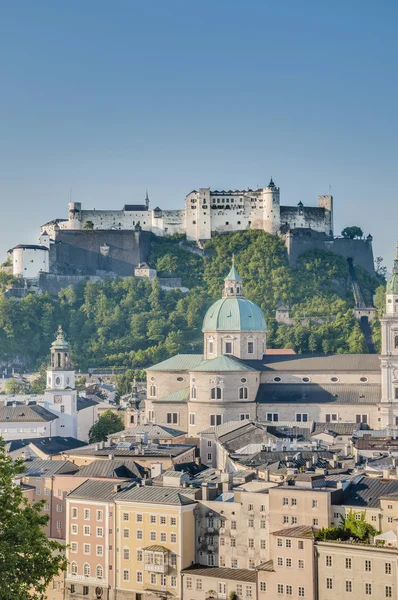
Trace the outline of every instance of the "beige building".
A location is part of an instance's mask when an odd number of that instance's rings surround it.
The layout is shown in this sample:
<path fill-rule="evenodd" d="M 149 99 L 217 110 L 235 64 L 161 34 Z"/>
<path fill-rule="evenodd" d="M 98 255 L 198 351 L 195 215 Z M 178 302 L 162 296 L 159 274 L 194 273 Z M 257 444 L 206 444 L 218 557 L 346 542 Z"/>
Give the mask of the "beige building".
<path fill-rule="evenodd" d="M 398 398 L 398 363 L 394 363 L 398 348 L 398 313 L 392 309 L 398 301 L 398 257 L 394 273 L 388 287 L 386 316 L 382 325 L 383 354 L 382 361 L 375 355 L 303 355 L 266 353 L 266 323 L 262 309 L 245 297 L 242 279 L 233 265 L 225 280 L 222 297 L 209 308 L 203 322 L 204 354 L 177 355 L 147 369 L 147 399 L 145 405 L 145 417 L 148 422 L 175 427 L 194 437 L 208 428 L 233 420 L 255 420 L 271 423 L 293 422 L 303 424 L 314 422 L 339 425 L 346 424 L 368 425 L 375 429 L 396 425 L 398 418 L 394 411 L 394 403 Z"/>

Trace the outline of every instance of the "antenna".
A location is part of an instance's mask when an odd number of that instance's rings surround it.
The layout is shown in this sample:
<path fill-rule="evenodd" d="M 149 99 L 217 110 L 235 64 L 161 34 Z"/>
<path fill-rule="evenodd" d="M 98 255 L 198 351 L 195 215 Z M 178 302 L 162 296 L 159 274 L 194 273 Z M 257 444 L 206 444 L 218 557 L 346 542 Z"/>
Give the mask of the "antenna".
<path fill-rule="evenodd" d="M 70 188 L 69 193 L 69 200 L 71 203 L 72 199 L 72 188 Z"/>
<path fill-rule="evenodd" d="M 331 195 L 332 187 L 330 183 L 329 186 L 329 195 Z"/>

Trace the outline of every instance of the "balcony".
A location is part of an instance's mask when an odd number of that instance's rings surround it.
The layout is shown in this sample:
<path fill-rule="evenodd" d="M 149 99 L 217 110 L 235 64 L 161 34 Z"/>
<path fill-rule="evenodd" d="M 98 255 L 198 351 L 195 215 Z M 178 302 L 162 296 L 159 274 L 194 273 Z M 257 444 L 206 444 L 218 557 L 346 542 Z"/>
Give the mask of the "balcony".
<path fill-rule="evenodd" d="M 144 563 L 144 570 L 149 572 L 153 572 L 157 573 L 166 574 L 168 573 L 169 565 L 167 564 L 162 564 Z"/>

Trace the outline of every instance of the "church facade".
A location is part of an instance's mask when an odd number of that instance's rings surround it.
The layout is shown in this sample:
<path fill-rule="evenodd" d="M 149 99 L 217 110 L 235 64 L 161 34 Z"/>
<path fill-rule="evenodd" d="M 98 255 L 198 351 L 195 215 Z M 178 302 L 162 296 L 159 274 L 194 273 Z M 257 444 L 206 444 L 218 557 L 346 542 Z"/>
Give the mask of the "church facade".
<path fill-rule="evenodd" d="M 265 318 L 260 308 L 245 297 L 242 279 L 233 265 L 224 283 L 223 296 L 208 309 L 203 322 L 204 352 L 200 355 L 177 355 L 147 369 L 146 420 L 162 425 L 173 425 L 193 436 L 207 428 L 227 421 L 251 419 L 274 423 L 293 422 L 301 425 L 310 421 L 330 423 L 366 423 L 372 430 L 398 426 L 398 253 L 392 275 L 387 285 L 386 312 L 381 322 L 382 332 L 382 355 L 305 355 L 267 354 L 266 347 L 267 328 Z"/>

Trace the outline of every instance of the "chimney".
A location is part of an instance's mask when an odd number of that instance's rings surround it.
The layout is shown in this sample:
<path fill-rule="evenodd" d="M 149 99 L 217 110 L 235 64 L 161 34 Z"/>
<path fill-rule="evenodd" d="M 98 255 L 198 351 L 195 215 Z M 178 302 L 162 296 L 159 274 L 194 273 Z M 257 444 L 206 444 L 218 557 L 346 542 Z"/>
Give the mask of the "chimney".
<path fill-rule="evenodd" d="M 390 477 L 390 473 L 389 469 L 383 469 L 383 479 L 384 479 L 388 480 Z"/>
<path fill-rule="evenodd" d="M 306 469 L 310 470 L 308 469 L 310 469 L 312 465 L 311 461 L 307 460 L 306 463 Z"/>
<path fill-rule="evenodd" d="M 198 456 L 194 458 L 194 460 L 195 464 L 199 466 L 200 464 L 201 466 L 201 460 L 200 456 Z"/>
<path fill-rule="evenodd" d="M 318 459 L 316 455 L 314 453 L 312 456 L 312 464 L 314 465 L 316 464 Z"/>
<path fill-rule="evenodd" d="M 205 482 L 201 484 L 202 494 L 202 500 L 207 501 L 209 498 L 209 494 L 208 483 Z"/>
<path fill-rule="evenodd" d="M 109 460 L 113 460 L 114 459 L 114 455 L 113 454 L 109 454 L 108 457 Z"/>
<path fill-rule="evenodd" d="M 119 483 L 117 484 L 115 484 L 114 487 L 114 492 L 116 493 L 120 491 L 121 489 L 121 484 Z"/>
<path fill-rule="evenodd" d="M 228 492 L 230 489 L 230 478 L 229 473 L 222 473 L 221 476 L 222 490 L 223 494 L 224 492 Z"/>
<path fill-rule="evenodd" d="M 267 468 L 263 471 L 264 475 L 264 480 L 268 482 L 270 479 L 270 470 Z"/>

